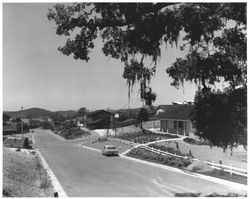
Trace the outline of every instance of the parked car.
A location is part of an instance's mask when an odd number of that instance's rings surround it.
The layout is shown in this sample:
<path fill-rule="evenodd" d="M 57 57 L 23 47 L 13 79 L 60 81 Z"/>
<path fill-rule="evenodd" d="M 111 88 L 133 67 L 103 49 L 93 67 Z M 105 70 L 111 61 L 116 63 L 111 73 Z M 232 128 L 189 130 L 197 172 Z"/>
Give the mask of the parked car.
<path fill-rule="evenodd" d="M 102 151 L 102 155 L 107 155 L 105 156 L 112 155 L 119 155 L 119 152 L 117 148 L 113 145 L 105 145 L 103 150 Z"/>
<path fill-rule="evenodd" d="M 31 156 L 32 155 L 36 155 L 36 152 L 34 151 L 30 151 Z"/>

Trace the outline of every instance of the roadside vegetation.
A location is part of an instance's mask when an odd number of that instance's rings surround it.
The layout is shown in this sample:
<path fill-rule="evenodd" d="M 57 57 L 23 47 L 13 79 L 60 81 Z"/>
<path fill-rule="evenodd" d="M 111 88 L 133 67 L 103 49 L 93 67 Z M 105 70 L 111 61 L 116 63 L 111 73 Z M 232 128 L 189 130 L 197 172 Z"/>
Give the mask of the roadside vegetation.
<path fill-rule="evenodd" d="M 66 139 L 75 139 L 90 135 L 90 132 L 88 131 L 86 131 L 77 126 L 73 121 L 69 121 L 69 122 L 58 123 L 53 129 L 54 132 L 59 135 Z"/>
<path fill-rule="evenodd" d="M 157 154 L 154 153 L 142 148 L 133 148 L 127 155 L 127 156 L 136 158 L 153 162 L 158 163 L 175 167 L 180 168 L 185 168 L 193 162 L 189 159 L 184 159 L 172 156 L 165 156 Z"/>
<path fill-rule="evenodd" d="M 202 162 L 203 161 L 195 161 L 191 158 L 195 158 L 193 155 L 191 150 L 190 149 L 188 153 L 184 153 L 180 150 L 178 142 L 175 142 L 175 146 L 169 147 L 171 146 L 166 145 L 156 144 L 150 144 L 149 147 L 153 147 L 153 148 L 173 154 L 173 155 L 173 156 L 166 156 L 154 153 L 143 148 L 135 148 L 130 151 L 127 155 L 127 156 L 152 162 L 158 163 L 178 168 L 193 172 L 199 173 L 201 174 L 219 178 L 239 183 L 243 184 L 247 184 L 247 177 L 242 176 L 233 174 L 233 175 L 227 172 L 222 169 L 222 170 L 211 169 L 207 164 Z M 178 155 L 179 156 L 187 157 L 188 158 L 183 158 L 175 156 L 174 157 L 174 154 Z"/>
<path fill-rule="evenodd" d="M 247 195 L 245 195 L 234 193 L 223 194 L 213 193 L 208 195 L 202 196 L 201 195 L 201 193 L 175 193 L 175 197 L 243 197 L 247 197 Z"/>
<path fill-rule="evenodd" d="M 177 138 L 179 137 L 177 135 L 163 134 L 157 134 L 150 132 L 152 131 L 144 130 L 144 134 L 142 131 L 134 133 L 127 133 L 115 136 L 117 138 L 118 138 L 129 141 L 137 143 L 146 143 L 160 140 L 164 139 Z"/>
<path fill-rule="evenodd" d="M 15 148 L 19 148 L 32 149 L 33 147 L 32 140 L 28 137 L 31 135 L 27 134 L 24 134 L 24 138 L 22 139 L 21 135 L 17 134 L 12 135 L 14 136 L 9 136 L 3 137 L 3 143 L 5 147 Z"/>
<path fill-rule="evenodd" d="M 53 189 L 49 178 L 47 174 L 46 170 L 44 170 L 40 162 L 40 160 L 37 156 L 30 154 L 23 150 L 19 152 L 9 148 L 4 147 L 3 150 L 3 197 L 49 197 L 53 196 Z"/>
<path fill-rule="evenodd" d="M 174 154 L 185 157 L 187 156 L 188 157 L 194 158 L 193 154 L 192 153 L 190 149 L 189 153 L 185 153 L 187 154 L 181 152 L 179 149 L 179 146 L 177 141 L 176 143 L 176 149 L 172 147 L 164 146 L 166 145 L 154 144 L 150 144 L 149 147 L 152 147 L 159 150 L 164 151 L 169 153 Z"/>
<path fill-rule="evenodd" d="M 185 142 L 190 144 L 199 145 L 210 145 L 210 143 L 208 142 L 203 141 L 191 138 L 187 137 L 183 139 L 184 141 Z"/>
<path fill-rule="evenodd" d="M 73 128 L 66 129 L 62 129 L 62 130 L 59 135 L 65 138 L 66 139 L 75 139 L 87 136 L 91 135 L 90 134 L 88 131 L 82 130 L 77 127 L 71 127 Z"/>

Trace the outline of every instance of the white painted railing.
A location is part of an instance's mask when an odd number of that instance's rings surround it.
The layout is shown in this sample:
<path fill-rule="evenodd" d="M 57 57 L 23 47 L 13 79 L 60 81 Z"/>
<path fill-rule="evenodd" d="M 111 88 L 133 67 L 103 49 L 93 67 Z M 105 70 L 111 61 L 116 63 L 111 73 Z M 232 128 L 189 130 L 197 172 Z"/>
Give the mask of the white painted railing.
<path fill-rule="evenodd" d="M 143 144 L 141 145 L 146 145 L 147 146 L 151 144 L 154 144 L 164 142 L 179 141 L 184 139 L 185 138 L 187 137 L 182 137 L 180 138 L 171 138 L 159 140 L 150 142 Z"/>
<path fill-rule="evenodd" d="M 233 174 L 242 175 L 240 176 L 245 176 L 247 177 L 248 170 L 247 172 L 247 170 L 234 167 L 233 166 L 232 164 L 229 166 L 221 164 L 214 163 L 214 161 L 210 162 L 206 161 L 203 162 L 207 164 L 213 169 L 222 170 L 228 172 L 232 175 Z"/>
<path fill-rule="evenodd" d="M 156 141 L 151 143 L 141 144 L 136 143 L 125 140 L 124 140 L 117 138 L 108 138 L 108 140 L 118 142 L 132 146 L 142 148 L 157 154 L 167 156 L 172 156 L 181 158 L 186 159 L 191 157 L 186 156 L 182 156 L 164 151 L 150 147 L 148 145 L 153 143 L 160 142 L 162 141 Z M 233 174 L 235 174 L 248 177 L 247 176 L 248 171 L 244 169 L 237 168 L 232 166 L 232 164 L 229 166 L 221 164 L 214 163 L 214 161 L 210 162 L 206 161 L 202 161 L 207 164 L 213 169 L 222 170 L 228 172 L 232 175 Z M 193 158 L 191 158 L 192 160 L 196 161 L 200 161 L 200 160 Z M 168 140 L 163 140 L 166 141 L 171 141 L 172 139 Z"/>
<path fill-rule="evenodd" d="M 203 162 L 207 164 L 213 169 L 222 170 L 226 172 L 228 172 L 232 175 L 233 174 L 241 175 L 242 176 L 246 176 L 247 178 L 247 170 L 234 167 L 231 164 L 230 166 L 214 163 L 214 161 L 210 162 L 204 161 Z M 155 149 L 155 148 L 144 145 L 141 145 L 138 147 L 143 148 L 154 153 L 166 156 L 168 155 L 181 158 L 186 159 L 189 157 L 187 156 L 182 156 L 159 150 L 160 149 Z M 192 159 L 196 161 L 200 161 L 200 160 L 192 158 Z"/>
<path fill-rule="evenodd" d="M 150 147 L 145 145 L 141 145 L 138 147 L 143 148 L 147 150 L 158 154 L 168 156 L 166 155 L 171 156 L 173 156 L 186 159 L 189 157 L 187 156 L 182 156 L 175 154 L 174 154 L 164 151 L 157 149 L 153 148 L 155 147 Z"/>

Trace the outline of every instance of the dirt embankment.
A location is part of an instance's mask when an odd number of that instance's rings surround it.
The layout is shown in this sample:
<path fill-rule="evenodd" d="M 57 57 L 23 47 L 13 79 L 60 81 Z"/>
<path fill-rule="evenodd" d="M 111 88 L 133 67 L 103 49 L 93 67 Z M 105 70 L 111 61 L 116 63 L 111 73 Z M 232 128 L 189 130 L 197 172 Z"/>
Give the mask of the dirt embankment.
<path fill-rule="evenodd" d="M 53 196 L 53 191 L 52 186 L 46 172 L 42 167 L 39 158 L 36 156 L 23 151 L 21 152 L 16 152 L 15 150 L 7 148 L 3 148 L 3 197 L 49 197 Z"/>

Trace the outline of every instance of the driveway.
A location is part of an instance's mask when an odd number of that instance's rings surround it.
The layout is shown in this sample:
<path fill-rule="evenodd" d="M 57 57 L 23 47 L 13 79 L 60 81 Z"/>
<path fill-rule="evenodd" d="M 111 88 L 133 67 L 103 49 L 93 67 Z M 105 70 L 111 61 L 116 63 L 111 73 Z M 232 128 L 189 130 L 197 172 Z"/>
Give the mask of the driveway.
<path fill-rule="evenodd" d="M 159 196 L 166 197 L 173 196 L 177 193 L 202 193 L 202 195 L 207 195 L 215 192 L 223 194 L 230 193 L 235 193 L 246 194 L 241 191 L 234 188 L 190 176 L 173 172 L 118 157 L 106 157 L 97 152 L 79 147 L 74 142 L 64 141 L 56 136 L 51 132 L 37 129 L 34 134 L 35 141 L 38 148 L 52 170 L 60 182 L 66 193 L 71 197 L 103 197 L 107 196 L 116 197 L 150 197 Z"/>

